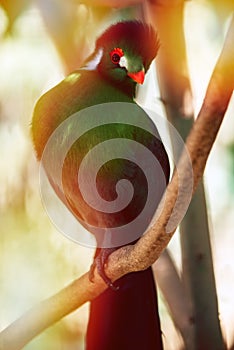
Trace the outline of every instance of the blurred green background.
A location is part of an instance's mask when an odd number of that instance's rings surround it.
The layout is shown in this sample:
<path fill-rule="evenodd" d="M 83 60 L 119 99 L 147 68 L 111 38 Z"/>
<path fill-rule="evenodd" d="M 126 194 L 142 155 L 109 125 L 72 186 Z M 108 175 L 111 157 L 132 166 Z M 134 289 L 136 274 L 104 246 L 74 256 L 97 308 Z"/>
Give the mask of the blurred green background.
<path fill-rule="evenodd" d="M 73 243 L 57 231 L 50 221 L 42 205 L 39 191 L 38 164 L 35 158 L 30 137 L 30 122 L 36 100 L 46 91 L 62 79 L 69 71 L 78 68 L 84 57 L 92 50 L 95 36 L 114 19 L 128 15 L 128 9 L 121 11 L 105 7 L 91 8 L 74 1 L 10 1 L 0 1 L 0 178 L 0 331 L 38 302 L 56 292 L 77 277 L 88 270 L 92 260 L 93 250 Z M 234 284 L 234 259 L 233 255 L 234 237 L 233 233 L 234 215 L 234 105 L 232 101 L 208 162 L 205 175 L 216 281 L 221 323 L 225 339 L 230 343 L 234 338 L 234 304 L 233 300 Z M 213 68 L 222 46 L 224 35 L 229 19 L 226 13 L 219 15 L 207 1 L 192 1 L 187 4 L 185 16 L 185 30 L 187 42 L 188 60 L 194 97 L 195 112 L 198 112 Z M 39 336 L 26 346 L 26 350 L 48 349 L 53 350 L 84 350 L 84 339 L 88 313 L 88 305 L 68 316 Z M 166 350 L 179 349 L 180 339 L 173 326 L 161 296 L 160 299 L 160 311 L 163 332 L 166 339 Z M 180 270 L 180 254 L 178 235 L 174 236 L 169 248 Z M 160 110 L 161 106 L 154 90 L 151 98 L 146 99 L 149 106 Z"/>

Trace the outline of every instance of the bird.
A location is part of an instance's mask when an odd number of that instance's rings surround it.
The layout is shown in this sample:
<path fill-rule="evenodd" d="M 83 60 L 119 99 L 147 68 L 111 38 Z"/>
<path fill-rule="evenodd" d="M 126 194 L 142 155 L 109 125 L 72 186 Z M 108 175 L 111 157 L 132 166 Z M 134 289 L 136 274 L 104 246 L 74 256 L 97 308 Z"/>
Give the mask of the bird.
<path fill-rule="evenodd" d="M 60 138 L 52 144 L 48 161 L 43 164 L 51 186 L 57 195 L 81 224 L 96 237 L 97 246 L 90 272 L 90 278 L 92 282 L 94 267 L 109 287 L 91 302 L 86 338 L 86 349 L 90 350 L 145 349 L 149 350 L 162 349 L 162 343 L 157 301 L 157 293 L 151 266 L 143 271 L 129 273 L 113 283 L 105 273 L 105 266 L 111 253 L 122 246 L 135 243 L 146 230 L 152 219 L 169 181 L 170 167 L 167 153 L 156 126 L 147 114 L 136 102 L 136 92 L 138 84 L 143 84 L 147 72 L 159 49 L 159 41 L 156 33 L 152 26 L 140 21 L 133 20 L 117 22 L 111 25 L 96 39 L 94 51 L 77 70 L 71 73 L 57 85 L 40 97 L 34 109 L 31 128 L 34 146 L 38 160 L 42 161 L 49 142 L 61 125 L 67 125 L 60 134 Z M 100 168 L 96 175 L 95 186 L 106 207 L 119 196 L 118 187 L 123 196 L 128 191 L 124 179 L 131 183 L 133 195 L 129 203 L 119 210 L 100 210 L 85 200 L 77 181 L 84 157 L 99 144 L 106 144 L 104 150 L 89 159 L 84 172 L 83 179 L 85 190 L 91 197 L 93 190 L 89 182 L 89 177 L 93 172 L 94 160 L 101 159 L 104 153 L 108 159 Z M 90 107 L 94 114 L 96 126 L 85 132 L 72 144 L 64 159 L 61 180 L 63 185 L 62 189 L 52 168 L 60 151 L 61 144 L 68 142 L 72 130 L 79 129 L 81 118 L 79 113 L 89 111 Z M 147 182 L 148 176 L 152 179 L 153 187 L 158 189 L 158 194 L 153 199 L 153 203 L 146 215 L 133 226 L 136 231 L 131 235 L 118 236 L 118 229 L 137 219 L 146 206 L 147 199 L 150 195 L 150 188 Z M 142 165 L 147 157 L 139 155 L 142 149 L 150 151 L 157 164 L 156 168 L 150 165 Z M 102 121 L 106 106 L 108 111 L 108 124 Z M 72 124 L 72 115 L 76 115 L 76 123 Z M 114 228 L 118 238 L 114 244 L 116 235 L 112 234 Z M 123 157 L 115 156 L 118 150 Z M 120 121 L 116 122 L 116 114 L 117 118 L 121 114 Z M 158 188 L 157 181 L 162 182 Z M 138 144 L 143 147 L 134 147 Z M 135 114 L 140 116 L 135 119 Z M 108 246 L 109 241 L 113 242 Z"/>

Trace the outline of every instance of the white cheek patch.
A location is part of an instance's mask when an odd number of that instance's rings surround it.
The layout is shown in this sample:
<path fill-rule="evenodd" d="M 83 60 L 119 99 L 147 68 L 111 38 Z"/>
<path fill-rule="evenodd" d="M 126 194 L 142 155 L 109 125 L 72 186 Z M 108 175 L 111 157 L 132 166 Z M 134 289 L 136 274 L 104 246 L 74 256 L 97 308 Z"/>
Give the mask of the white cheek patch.
<path fill-rule="evenodd" d="M 96 70 L 97 67 L 101 61 L 101 60 L 103 56 L 103 50 L 104 49 L 100 48 L 97 53 L 91 61 L 87 62 L 87 64 L 81 69 L 88 70 Z"/>
<path fill-rule="evenodd" d="M 126 57 L 124 56 L 123 56 L 120 58 L 119 65 L 121 68 L 126 68 L 127 71 L 128 69 L 128 62 Z"/>

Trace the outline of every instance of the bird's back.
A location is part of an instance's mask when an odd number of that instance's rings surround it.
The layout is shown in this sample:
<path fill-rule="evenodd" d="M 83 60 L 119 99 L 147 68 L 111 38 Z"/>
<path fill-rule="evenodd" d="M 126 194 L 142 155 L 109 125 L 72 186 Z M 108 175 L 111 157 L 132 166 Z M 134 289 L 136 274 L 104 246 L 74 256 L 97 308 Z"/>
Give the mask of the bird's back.
<path fill-rule="evenodd" d="M 159 190 L 153 203 L 144 218 L 136 225 L 137 231 L 133 240 L 137 238 L 145 231 L 153 216 L 168 181 L 169 173 L 169 165 L 167 156 L 156 127 L 146 113 L 134 103 L 133 99 L 122 91 L 106 81 L 98 79 L 95 71 L 84 71 L 80 70 L 70 75 L 61 83 L 45 94 L 39 101 L 35 109 L 32 127 L 34 143 L 39 158 L 41 158 L 51 184 L 57 194 L 65 203 L 84 227 L 95 234 L 96 227 L 106 228 L 121 227 L 134 220 L 144 208 L 149 192 L 147 176 L 154 177 L 155 187 L 159 178 L 159 172 L 148 162 L 147 169 L 143 169 L 139 161 L 143 158 L 141 154 L 142 150 L 139 145 L 150 151 L 163 170 L 164 184 Z M 118 182 L 123 179 L 128 180 L 133 187 L 133 196 L 129 204 L 120 210 L 114 208 L 111 213 L 108 209 L 109 203 L 115 201 L 118 195 L 116 188 Z M 82 122 L 90 126 L 94 121 L 95 127 L 91 127 L 76 139 L 68 150 L 62 166 L 62 194 L 60 184 L 56 182 L 56 178 L 58 158 L 62 151 L 62 147 L 68 143 L 74 129 L 80 129 Z M 95 156 L 89 157 L 89 162 L 82 169 L 83 189 L 87 194 L 86 198 L 91 198 L 89 202 L 85 200 L 78 180 L 82 163 L 87 154 L 101 144 L 100 150 L 95 152 Z M 94 180 L 99 195 L 107 204 L 105 208 L 96 208 L 91 197 L 95 195 L 91 184 Z M 96 179 L 92 179 L 98 163 L 101 164 Z M 59 127 L 66 122 L 66 127 L 59 132 Z M 56 136 L 53 142 L 49 143 L 52 134 Z M 43 158 L 42 154 L 45 149 L 48 154 Z M 101 104 L 105 104 L 106 108 L 101 108 Z M 121 190 L 125 191 L 124 183 Z M 135 123 L 140 120 L 140 126 Z M 78 112 L 83 111 L 82 117 Z M 58 129 L 58 138 L 55 134 Z M 104 164 L 102 159 L 107 159 Z M 106 118 L 108 122 L 102 122 Z M 145 170 L 149 171 L 145 176 Z M 48 161 L 44 161 L 46 157 Z"/>
<path fill-rule="evenodd" d="M 45 146 L 48 141 L 50 136 L 61 123 L 75 113 L 88 107 L 99 104 L 109 102 L 133 102 L 133 99 L 115 86 L 101 79 L 99 74 L 95 71 L 90 71 L 81 69 L 74 72 L 67 76 L 64 80 L 44 94 L 41 97 L 36 104 L 32 120 L 32 135 L 34 145 L 38 159 L 41 159 Z"/>

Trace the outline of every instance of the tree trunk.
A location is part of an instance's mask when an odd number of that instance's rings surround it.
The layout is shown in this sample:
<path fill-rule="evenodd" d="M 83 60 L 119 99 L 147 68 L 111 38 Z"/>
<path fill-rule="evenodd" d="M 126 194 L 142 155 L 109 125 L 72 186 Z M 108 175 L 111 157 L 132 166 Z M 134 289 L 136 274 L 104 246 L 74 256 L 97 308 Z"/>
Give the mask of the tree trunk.
<path fill-rule="evenodd" d="M 182 222 L 180 228 L 180 233 L 182 256 L 183 279 L 191 304 L 191 312 L 188 319 L 187 326 L 187 331 L 181 330 L 186 346 L 189 350 L 196 349 L 224 349 L 224 345 L 218 315 L 218 308 L 210 242 L 209 230 L 205 196 L 203 183 L 201 181 L 193 198 L 187 213 Z M 162 0 L 159 7 L 157 0 L 149 4 L 149 12 L 151 21 L 155 26 L 159 34 L 159 38 L 161 45 L 157 61 L 157 70 L 162 101 L 164 102 L 166 114 L 169 120 L 176 128 L 184 140 L 185 140 L 193 124 L 193 117 L 192 96 L 188 73 L 183 25 L 183 1 L 174 1 L 174 7 L 172 1 L 167 7 Z M 175 157 L 179 157 L 178 153 Z"/>

